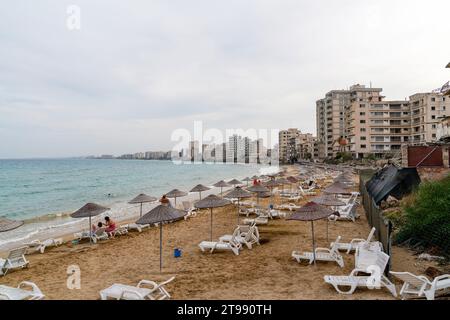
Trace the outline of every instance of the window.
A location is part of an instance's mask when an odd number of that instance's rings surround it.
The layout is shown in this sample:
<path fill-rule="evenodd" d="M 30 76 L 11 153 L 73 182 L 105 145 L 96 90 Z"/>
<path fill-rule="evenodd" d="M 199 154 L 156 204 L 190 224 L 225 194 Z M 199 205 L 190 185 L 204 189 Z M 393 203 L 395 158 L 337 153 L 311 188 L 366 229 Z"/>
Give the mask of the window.
<path fill-rule="evenodd" d="M 361 147 L 362 149 L 366 149 L 366 145 L 364 144 L 362 144 Z"/>
<path fill-rule="evenodd" d="M 436 129 L 436 125 L 433 124 L 432 127 L 432 129 Z"/>
<path fill-rule="evenodd" d="M 432 138 L 436 138 L 436 134 L 432 134 Z"/>
<path fill-rule="evenodd" d="M 365 116 L 365 112 L 360 112 L 360 116 Z"/>
<path fill-rule="evenodd" d="M 364 141 L 366 140 L 366 137 L 365 136 L 361 136 L 361 140 Z"/>
<path fill-rule="evenodd" d="M 436 119 L 436 117 L 437 116 L 433 115 L 432 114 L 431 119 L 435 120 L 433 119 Z"/>
<path fill-rule="evenodd" d="M 362 124 L 365 124 L 367 122 L 364 120 L 360 120 L 361 125 Z"/>
<path fill-rule="evenodd" d="M 431 108 L 432 111 L 435 111 L 436 109 L 433 105 Z"/>
<path fill-rule="evenodd" d="M 435 98 L 431 98 L 431 101 L 434 102 L 437 100 Z"/>
<path fill-rule="evenodd" d="M 360 108 L 365 108 L 365 104 L 360 104 Z"/>
<path fill-rule="evenodd" d="M 366 132 L 366 129 L 364 128 L 360 128 L 360 132 Z"/>

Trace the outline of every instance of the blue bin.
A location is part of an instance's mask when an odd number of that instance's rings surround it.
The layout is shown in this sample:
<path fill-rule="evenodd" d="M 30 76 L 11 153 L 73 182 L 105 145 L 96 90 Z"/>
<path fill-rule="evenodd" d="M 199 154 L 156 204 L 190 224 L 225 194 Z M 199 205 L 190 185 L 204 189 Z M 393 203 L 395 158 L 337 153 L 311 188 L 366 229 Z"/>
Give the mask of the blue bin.
<path fill-rule="evenodd" d="M 175 248 L 174 251 L 174 257 L 177 258 L 181 257 L 181 249 Z"/>

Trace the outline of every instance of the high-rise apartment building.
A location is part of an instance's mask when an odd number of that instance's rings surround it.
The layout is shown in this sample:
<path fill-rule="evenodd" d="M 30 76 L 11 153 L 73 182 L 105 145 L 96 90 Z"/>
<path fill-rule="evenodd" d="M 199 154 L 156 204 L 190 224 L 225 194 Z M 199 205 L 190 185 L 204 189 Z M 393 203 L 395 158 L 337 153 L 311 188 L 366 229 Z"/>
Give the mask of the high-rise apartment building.
<path fill-rule="evenodd" d="M 279 150 L 280 162 L 285 163 L 293 163 L 299 160 L 309 159 L 313 158 L 315 153 L 314 151 L 315 139 L 312 134 L 308 133 L 302 133 L 299 129 L 291 128 L 286 130 L 281 130 L 279 133 Z"/>
<path fill-rule="evenodd" d="M 437 141 L 437 127 L 440 119 L 447 114 L 450 107 L 450 98 L 438 93 L 424 93 L 412 95 L 409 100 L 391 101 L 385 101 L 381 88 L 367 88 L 361 85 L 356 85 L 347 90 L 334 90 L 327 93 L 325 98 L 317 101 L 316 105 L 317 121 L 317 133 L 319 141 L 324 144 L 324 157 L 335 156 L 337 152 L 342 151 L 351 152 L 355 158 L 361 158 L 369 154 L 380 157 L 387 154 L 394 155 L 400 153 L 401 144 L 416 144 Z"/>

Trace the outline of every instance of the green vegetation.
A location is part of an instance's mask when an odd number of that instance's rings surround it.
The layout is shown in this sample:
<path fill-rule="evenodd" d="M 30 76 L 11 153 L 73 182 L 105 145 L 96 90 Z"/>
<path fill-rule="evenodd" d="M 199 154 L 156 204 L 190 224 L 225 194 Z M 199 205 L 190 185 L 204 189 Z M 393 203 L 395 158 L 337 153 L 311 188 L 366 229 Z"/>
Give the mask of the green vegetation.
<path fill-rule="evenodd" d="M 341 162 L 346 162 L 352 160 L 353 158 L 351 153 L 347 152 L 338 152 L 336 156 L 336 159 L 339 160 L 339 159 L 343 161 Z"/>
<path fill-rule="evenodd" d="M 403 216 L 398 216 L 400 227 L 397 237 L 397 242 L 403 242 L 411 238 L 411 244 L 419 244 L 436 252 L 443 254 L 448 257 L 450 256 L 450 176 L 442 180 L 433 182 L 424 182 L 419 187 L 412 195 L 403 201 Z"/>

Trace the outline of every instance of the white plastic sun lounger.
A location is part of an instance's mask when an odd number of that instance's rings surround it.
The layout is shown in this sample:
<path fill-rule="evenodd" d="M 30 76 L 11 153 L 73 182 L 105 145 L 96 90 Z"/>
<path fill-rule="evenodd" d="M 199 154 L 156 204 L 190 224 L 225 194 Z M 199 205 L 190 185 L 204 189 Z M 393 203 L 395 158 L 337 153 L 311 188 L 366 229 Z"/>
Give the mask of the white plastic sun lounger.
<path fill-rule="evenodd" d="M 339 253 L 337 247 L 338 249 L 339 242 L 341 237 L 339 236 L 334 243 L 331 249 L 325 248 L 319 248 L 321 247 L 315 249 L 315 255 L 316 261 L 325 261 L 336 262 L 340 267 L 344 267 L 344 262 L 342 257 Z M 303 252 L 301 253 L 297 251 L 292 251 L 292 257 L 300 263 L 303 260 L 309 260 L 309 264 L 312 264 L 314 261 L 314 256 L 313 252 Z"/>
<path fill-rule="evenodd" d="M 0 300 L 40 300 L 45 297 L 35 283 L 24 281 L 19 284 L 17 288 L 7 286 L 3 285 L 0 285 Z"/>
<path fill-rule="evenodd" d="M 335 215 L 332 215 L 327 218 L 331 221 L 339 221 L 337 220 L 343 221 L 343 220 L 355 222 L 356 218 L 357 218 L 356 213 L 357 202 L 352 204 L 349 204 L 338 210 L 338 211 L 340 215 L 339 216 Z"/>
<path fill-rule="evenodd" d="M 268 223 L 268 219 L 270 219 L 266 216 L 259 216 L 253 219 L 247 218 L 243 220 L 243 223 L 247 225 L 253 225 L 251 224 L 262 225 L 267 225 Z"/>
<path fill-rule="evenodd" d="M 115 231 L 110 232 L 110 236 L 112 237 L 124 235 L 128 234 L 128 225 L 122 225 L 120 226 L 114 230 Z"/>
<path fill-rule="evenodd" d="M 197 210 L 190 201 L 183 201 L 182 203 L 184 212 L 185 211 L 188 214 L 184 216 L 184 220 L 186 220 L 191 217 L 195 217 L 197 214 Z"/>
<path fill-rule="evenodd" d="M 357 287 L 363 287 L 371 289 L 380 289 L 385 286 L 395 298 L 397 295 L 395 285 L 383 274 L 390 257 L 383 252 L 378 252 L 375 264 L 367 268 L 361 268 L 363 269 L 356 268 L 351 272 L 349 276 L 340 276 L 324 275 L 324 281 L 332 285 L 336 290 L 338 292 L 342 294 L 351 294 L 355 291 Z M 361 272 L 369 275 L 362 276 L 356 275 Z M 343 287 L 347 287 L 348 291 L 344 291 Z"/>
<path fill-rule="evenodd" d="M 219 242 L 230 242 L 234 238 L 238 242 L 246 245 L 248 249 L 252 249 L 252 245 L 256 244 L 260 245 L 259 240 L 260 238 L 258 229 L 255 223 L 250 226 L 244 225 L 237 226 L 237 227 L 232 235 L 225 235 L 219 238 Z"/>
<path fill-rule="evenodd" d="M 311 187 L 307 189 L 302 189 L 304 188 L 300 185 L 299 184 L 298 188 L 300 191 L 301 195 L 306 196 L 311 196 L 316 195 L 316 192 L 313 190 L 316 188 L 312 187 Z"/>
<path fill-rule="evenodd" d="M 428 278 L 422 275 L 418 276 L 408 272 L 395 272 L 391 271 L 390 274 L 391 274 L 404 282 L 400 292 L 402 299 L 406 299 L 412 295 L 419 297 L 425 296 L 428 300 L 434 300 L 437 291 L 439 293 L 444 292 L 448 289 L 450 289 L 450 276 L 448 274 L 436 277 L 431 283 Z"/>
<path fill-rule="evenodd" d="M 59 238 L 55 239 L 51 238 L 43 241 L 35 240 L 25 245 L 29 247 L 28 248 L 25 254 L 30 254 L 32 253 L 39 252 L 42 254 L 44 253 L 46 248 L 54 246 L 55 248 L 63 243 L 63 239 Z"/>
<path fill-rule="evenodd" d="M 374 246 L 379 247 L 380 242 L 371 242 L 372 239 L 376 230 L 377 229 L 373 227 L 370 232 L 367 238 L 368 239 L 361 239 L 357 238 L 353 239 L 348 243 L 339 243 L 337 246 L 338 250 L 347 251 L 348 254 L 352 251 L 356 250 L 358 246 L 365 245 Z M 334 244 L 333 241 L 330 245 L 331 248 Z"/>
<path fill-rule="evenodd" d="M 115 284 L 99 292 L 102 300 L 114 299 L 121 300 L 161 300 L 170 299 L 170 295 L 164 286 L 169 283 L 175 279 L 175 277 L 173 277 L 159 284 L 153 281 L 145 280 L 140 281 L 137 286 L 133 286 L 120 284 Z"/>
<path fill-rule="evenodd" d="M 128 224 L 128 228 L 129 232 L 131 230 L 135 230 L 139 232 L 142 232 L 145 228 L 149 228 L 150 226 L 150 224 L 141 225 L 134 223 L 130 223 L 132 224 Z"/>
<path fill-rule="evenodd" d="M 25 246 L 10 251 L 10 252 L 6 260 L 0 258 L 0 275 L 6 275 L 7 272 L 12 269 L 23 268 L 27 268 L 29 263 L 25 257 L 26 252 L 28 248 L 29 247 Z"/>
<path fill-rule="evenodd" d="M 239 251 L 242 247 L 242 244 L 237 241 L 235 240 L 237 239 L 231 238 L 229 242 L 225 242 L 203 241 L 199 244 L 199 247 L 203 253 L 204 252 L 209 249 L 210 253 L 212 253 L 216 250 L 227 250 L 232 251 L 235 255 L 239 255 Z"/>
<path fill-rule="evenodd" d="M 103 230 L 105 229 L 99 229 L 93 234 L 91 234 L 91 232 L 84 231 L 79 233 L 75 233 L 74 236 L 74 238 L 80 241 L 84 239 L 88 239 L 91 238 L 93 243 L 96 243 L 101 240 L 105 240 L 109 239 L 109 238 L 108 234 Z"/>

